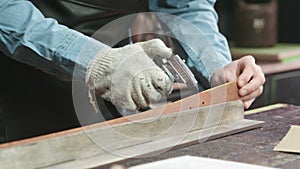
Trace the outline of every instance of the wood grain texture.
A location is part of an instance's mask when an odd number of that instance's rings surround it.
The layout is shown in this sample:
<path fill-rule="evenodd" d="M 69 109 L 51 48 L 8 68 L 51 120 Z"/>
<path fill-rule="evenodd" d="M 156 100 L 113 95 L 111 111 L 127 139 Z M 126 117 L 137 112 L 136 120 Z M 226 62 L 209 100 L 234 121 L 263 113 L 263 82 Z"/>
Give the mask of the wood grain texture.
<path fill-rule="evenodd" d="M 231 51 L 233 59 L 238 59 L 246 55 L 253 55 L 253 56 L 256 60 L 263 61 L 277 61 L 282 62 L 286 60 L 292 59 L 293 60 L 299 60 L 300 52 L 300 45 L 298 44 L 279 43 L 272 47 L 250 48 L 245 47 L 241 47 L 231 46 Z"/>
<path fill-rule="evenodd" d="M 268 62 L 258 61 L 257 63 L 262 69 L 262 70 L 266 75 L 278 73 L 290 71 L 297 70 L 300 68 L 300 59 L 299 61 L 289 62 L 290 63 L 273 62 Z"/>

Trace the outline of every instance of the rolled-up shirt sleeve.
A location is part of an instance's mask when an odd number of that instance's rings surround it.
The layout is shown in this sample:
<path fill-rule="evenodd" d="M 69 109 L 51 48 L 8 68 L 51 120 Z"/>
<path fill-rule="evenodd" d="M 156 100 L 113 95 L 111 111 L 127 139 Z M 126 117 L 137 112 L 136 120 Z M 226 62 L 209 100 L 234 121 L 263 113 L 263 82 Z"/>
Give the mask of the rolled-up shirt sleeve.
<path fill-rule="evenodd" d="M 0 40 L 2 44 L 0 50 L 9 56 L 16 60 L 27 63 L 49 73 L 59 76 L 57 69 L 63 70 L 70 75 L 72 75 L 75 63 L 76 64 L 83 68 L 81 72 L 76 74 L 79 76 L 85 76 L 85 70 L 89 64 L 90 60 L 100 51 L 107 46 L 93 39 L 67 27 L 57 23 L 56 19 L 49 18 L 45 18 L 42 14 L 30 1 L 22 0 L 2 0 L 0 3 Z M 52 63 L 53 67 L 45 66 L 44 62 L 34 60 L 34 56 L 20 55 L 18 51 L 24 47 L 28 48 L 44 60 Z"/>
<path fill-rule="evenodd" d="M 201 45 L 201 44 L 210 45 L 212 50 L 208 50 L 207 52 L 192 51 L 189 47 L 183 44 L 185 50 L 189 57 L 187 62 L 190 67 L 194 67 L 210 82 L 211 76 L 215 70 L 224 66 L 231 62 L 231 56 L 229 50 L 228 44 L 226 38 L 220 33 L 217 25 L 218 19 L 217 13 L 214 8 L 215 0 L 176 0 L 153 0 L 149 1 L 150 11 L 157 12 L 168 13 L 177 16 L 186 20 L 194 25 L 202 35 L 201 34 L 202 39 L 198 39 L 198 44 Z M 173 23 L 174 27 L 178 30 L 183 26 L 177 23 Z M 202 55 L 206 55 L 210 57 L 205 59 Z M 183 34 L 186 32 L 180 32 Z"/>

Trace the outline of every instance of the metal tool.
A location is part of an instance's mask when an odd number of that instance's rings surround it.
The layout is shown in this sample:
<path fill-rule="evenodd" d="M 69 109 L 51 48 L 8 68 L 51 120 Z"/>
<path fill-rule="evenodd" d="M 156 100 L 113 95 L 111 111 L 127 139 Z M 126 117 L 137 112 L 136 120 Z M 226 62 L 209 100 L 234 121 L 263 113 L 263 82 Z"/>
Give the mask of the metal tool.
<path fill-rule="evenodd" d="M 153 60 L 171 79 L 178 83 L 184 83 L 186 84 L 188 88 L 194 88 L 198 89 L 198 83 L 195 77 L 191 71 L 185 63 L 185 61 L 181 59 L 178 55 L 173 55 L 169 58 L 168 59 L 158 56 L 154 57 Z M 128 29 L 128 40 L 129 44 L 133 44 L 132 35 L 131 29 Z"/>
<path fill-rule="evenodd" d="M 186 64 L 185 65 L 185 61 L 181 59 L 178 55 L 174 55 L 167 59 L 159 56 L 154 57 L 153 61 L 164 71 L 167 73 L 170 78 L 174 78 L 174 81 L 178 83 L 184 83 L 189 87 L 193 87 L 198 88 L 198 83 L 193 74 Z"/>

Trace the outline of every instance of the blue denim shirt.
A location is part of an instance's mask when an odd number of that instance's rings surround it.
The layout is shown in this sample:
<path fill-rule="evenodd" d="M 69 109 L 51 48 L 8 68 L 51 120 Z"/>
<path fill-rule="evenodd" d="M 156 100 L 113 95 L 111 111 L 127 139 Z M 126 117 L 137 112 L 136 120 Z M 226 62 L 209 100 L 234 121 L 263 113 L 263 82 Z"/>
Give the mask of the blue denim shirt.
<path fill-rule="evenodd" d="M 107 46 L 102 43 L 69 28 L 65 26 L 58 24 L 56 20 L 49 18 L 45 18 L 41 13 L 30 1 L 20 0 L 0 0 L 0 50 L 9 56 L 17 60 L 36 67 L 57 76 L 61 76 L 55 68 L 61 69 L 67 73 L 72 74 L 75 63 L 85 68 L 88 66 L 90 60 L 102 49 Z M 230 62 L 231 58 L 227 42 L 225 38 L 219 31 L 217 25 L 217 15 L 214 9 L 215 0 L 194 0 L 190 1 L 184 0 L 149 0 L 149 7 L 151 11 L 167 13 L 178 16 L 194 24 L 201 32 L 204 36 L 203 42 L 207 43 L 212 46 L 216 54 L 210 56 L 209 60 L 202 61 L 199 56 L 203 54 L 192 51 L 188 46 L 184 46 L 189 56 L 187 62 L 189 66 L 194 67 L 200 72 L 209 80 L 211 75 L 216 69 L 224 66 Z M 29 48 L 34 52 L 38 54 L 45 60 L 53 62 L 58 67 L 45 66 L 43 62 L 37 61 L 29 56 L 19 54 L 23 47 Z M 78 59 L 78 53 L 86 59 Z M 88 43 L 89 48 L 82 48 Z"/>
<path fill-rule="evenodd" d="M 193 50 L 186 45 L 182 44 L 189 57 L 187 61 L 189 67 L 194 67 L 210 82 L 211 75 L 215 70 L 224 66 L 231 62 L 231 57 L 227 41 L 226 39 L 219 31 L 217 23 L 218 21 L 218 17 L 214 7 L 216 0 L 163 0 L 165 1 L 157 0 L 150 0 L 149 6 L 151 11 L 156 12 L 168 13 L 182 18 L 191 23 L 196 27 L 194 28 L 188 28 L 185 23 L 178 24 L 178 22 L 167 23 L 170 26 L 174 27 L 177 34 L 182 34 L 187 37 L 185 39 L 193 45 L 195 50 Z M 200 50 L 194 46 L 202 46 Z"/>
<path fill-rule="evenodd" d="M 107 46 L 102 43 L 60 24 L 55 19 L 49 18 L 45 18 L 42 14 L 30 1 L 22 0 L 0 0 L 0 49 L 5 55 L 9 56 L 18 61 L 31 65 L 48 73 L 53 74 L 63 79 L 69 79 L 73 73 L 74 63 L 78 64 L 84 68 L 87 68 L 89 62 L 102 48 Z M 25 50 L 24 47 L 28 48 L 39 55 L 42 59 L 36 57 Z M 84 76 L 85 70 L 83 69 L 80 75 Z M 78 59 L 79 56 L 86 59 Z M 49 65 L 50 60 L 53 64 Z M 85 47 L 89 45 L 89 49 Z"/>

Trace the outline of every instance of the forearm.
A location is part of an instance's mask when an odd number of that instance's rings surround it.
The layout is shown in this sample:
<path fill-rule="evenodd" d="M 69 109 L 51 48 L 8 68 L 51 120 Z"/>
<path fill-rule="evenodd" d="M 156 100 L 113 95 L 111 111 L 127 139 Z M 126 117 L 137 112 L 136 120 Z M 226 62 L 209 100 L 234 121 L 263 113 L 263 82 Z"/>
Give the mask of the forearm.
<path fill-rule="evenodd" d="M 182 36 L 192 37 L 186 39 L 190 44 L 193 43 L 192 46 L 207 45 L 211 50 L 197 50 L 191 49 L 185 45 L 182 45 L 189 56 L 188 61 L 189 66 L 194 67 L 206 78 L 210 81 L 210 77 L 215 70 L 226 65 L 231 62 L 231 57 L 226 39 L 218 30 L 217 21 L 218 17 L 214 9 L 214 0 L 205 0 L 183 1 L 168 1 L 166 0 L 162 1 L 155 0 L 150 2 L 150 6 L 151 10 L 155 12 L 164 12 L 172 14 L 180 17 L 186 20 L 194 25 L 197 29 L 197 33 L 191 28 L 185 29 L 187 28 L 186 24 L 173 23 L 173 27 L 175 31 L 174 34 L 182 34 Z M 172 22 L 167 24 L 172 25 Z M 199 37 L 198 40 L 194 38 Z M 203 49 L 207 49 L 205 46 Z"/>
<path fill-rule="evenodd" d="M 23 47 L 27 47 L 46 60 L 52 62 L 54 67 L 56 66 L 65 71 L 71 73 L 75 64 L 78 64 L 85 69 L 88 66 L 89 62 L 105 45 L 82 34 L 57 23 L 56 20 L 49 18 L 45 18 L 31 2 L 20 0 L 7 0 L 0 2 L 0 18 L 4 18 L 0 20 L 0 40 L 5 46 L 7 51 L 6 54 L 11 57 L 19 61 L 25 62 L 34 58 L 27 58 L 31 56 L 17 56 L 18 51 Z M 41 62 L 34 62 L 34 60 L 32 65 L 42 70 L 46 66 Z M 79 75 L 84 76 L 84 71 Z M 5 50 L 2 47 L 1 50 Z M 51 73 L 56 71 L 52 71 Z"/>

